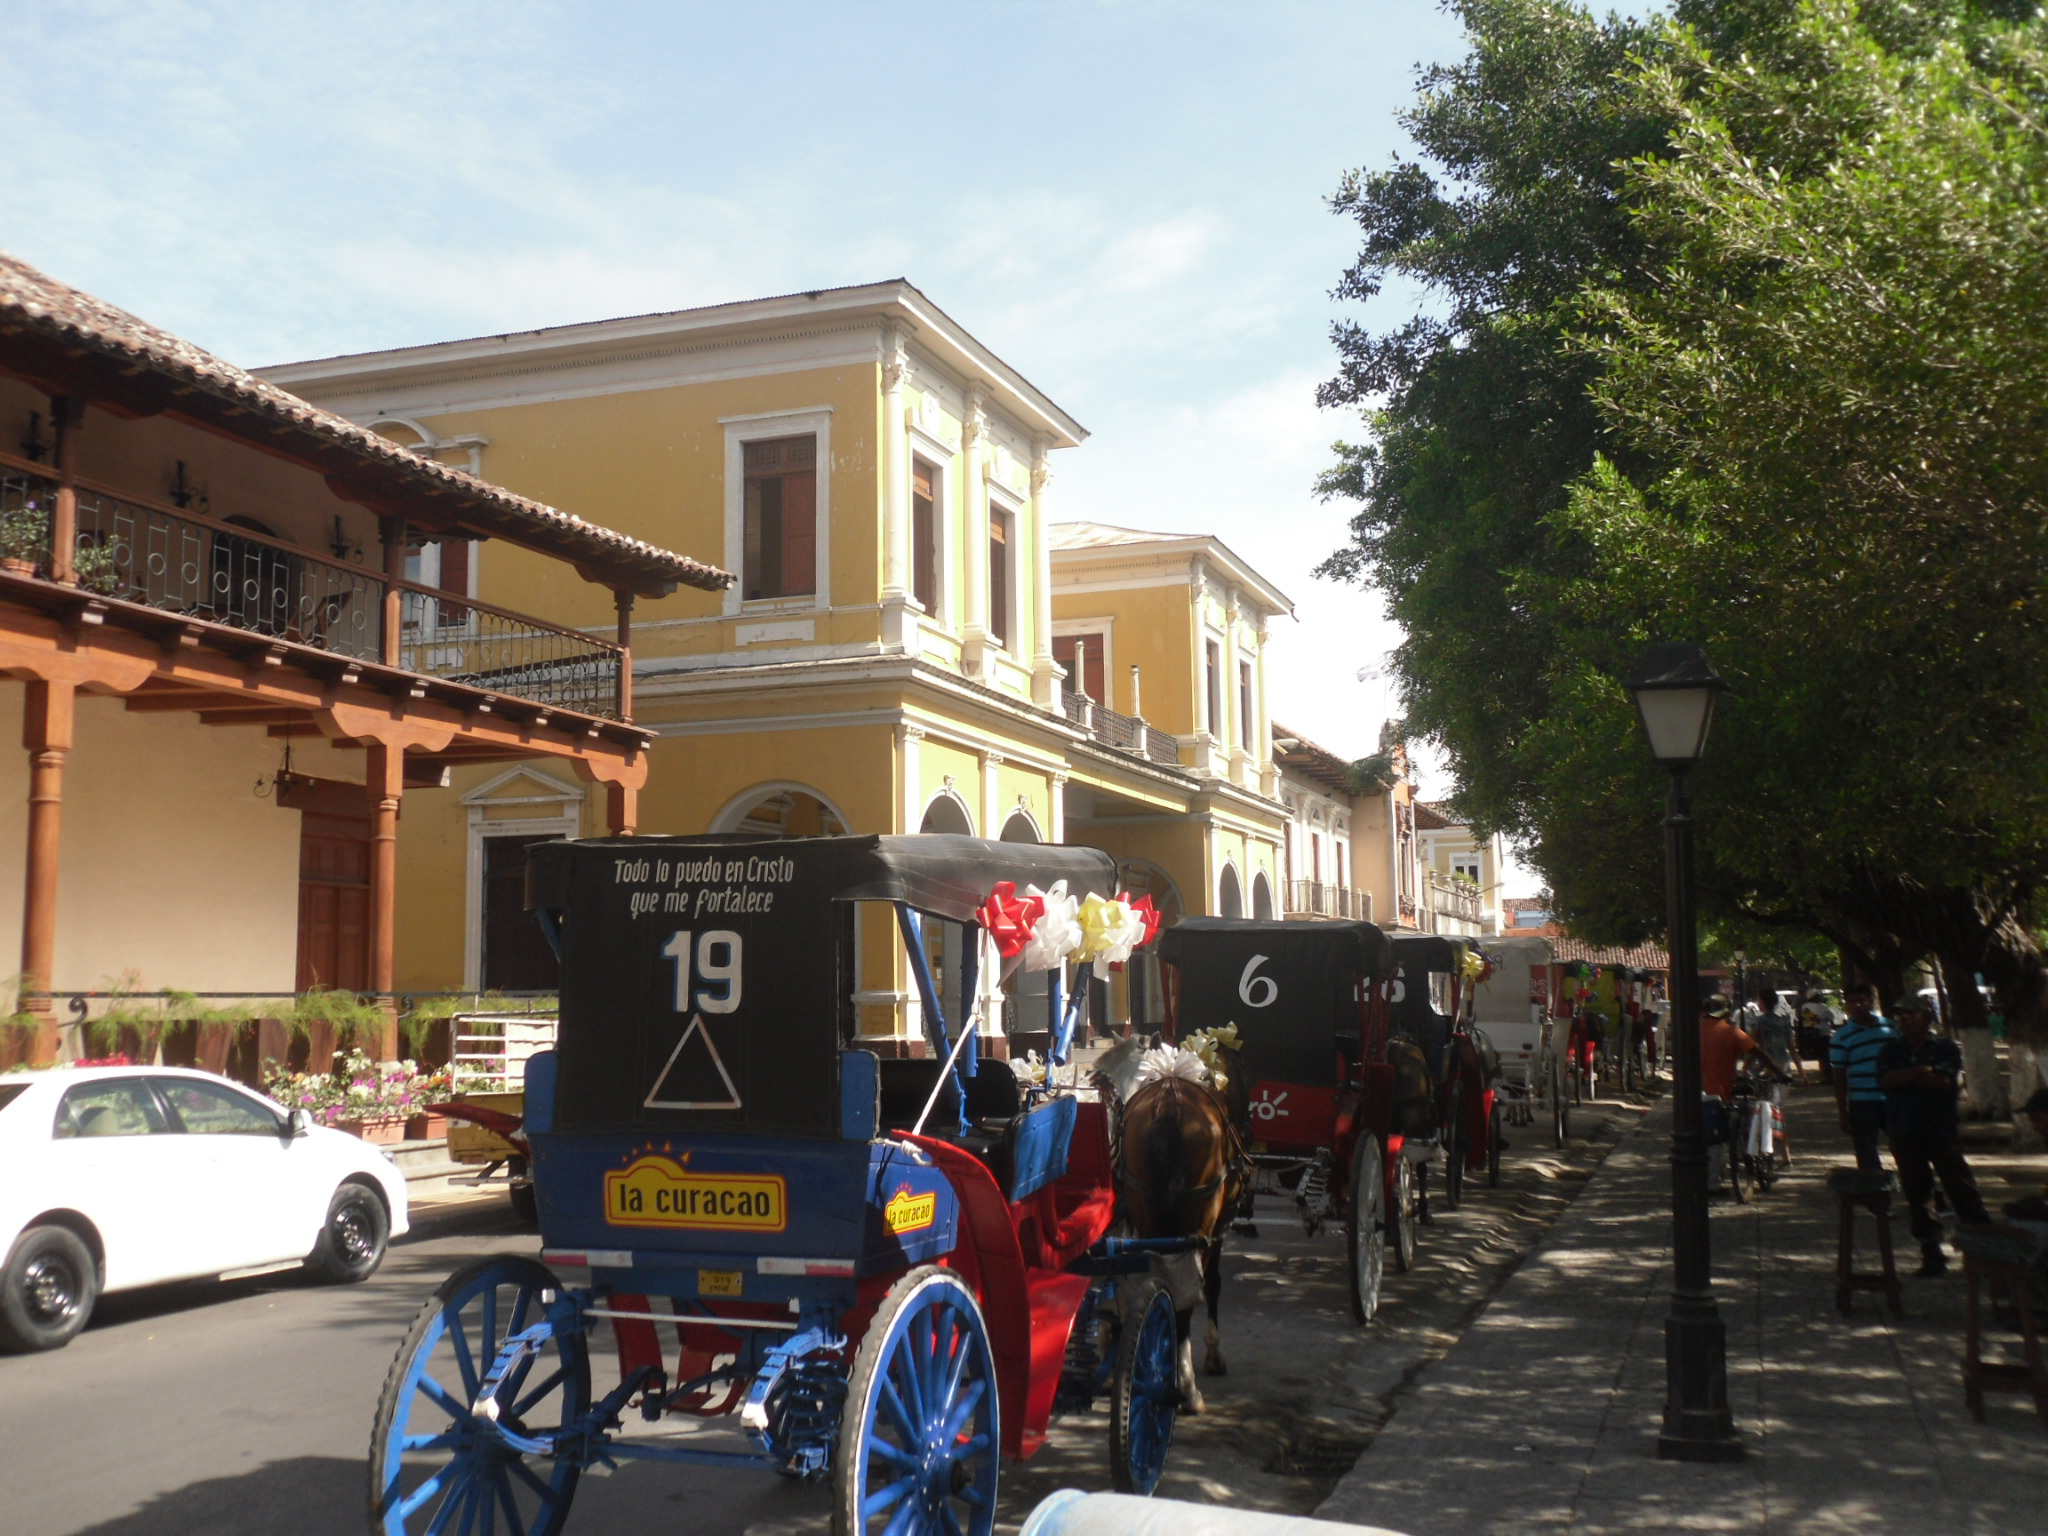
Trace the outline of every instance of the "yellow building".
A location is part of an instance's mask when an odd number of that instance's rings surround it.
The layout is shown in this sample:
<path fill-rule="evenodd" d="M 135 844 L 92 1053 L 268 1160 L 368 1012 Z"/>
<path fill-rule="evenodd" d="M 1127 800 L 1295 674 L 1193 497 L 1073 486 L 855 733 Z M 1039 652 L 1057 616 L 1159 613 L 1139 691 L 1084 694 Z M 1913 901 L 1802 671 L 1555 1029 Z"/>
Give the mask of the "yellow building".
<path fill-rule="evenodd" d="M 630 609 L 633 721 L 658 733 L 638 821 L 645 832 L 966 832 L 1015 840 L 1096 841 L 1128 860 L 1127 879 L 1192 911 L 1216 911 L 1223 879 L 1272 881 L 1278 819 L 1261 799 L 1268 754 L 1228 733 L 1196 725 L 1202 632 L 1256 663 L 1264 615 L 1285 601 L 1235 571 L 1213 589 L 1191 587 L 1184 553 L 1177 599 L 1136 594 L 1118 643 L 1158 646 L 1157 683 L 1168 729 L 1144 728 L 1064 693 L 1055 653 L 1048 461 L 1087 435 L 1071 416 L 904 281 L 273 367 L 265 377 L 431 457 L 464 464 L 524 496 L 563 498 L 641 540 L 702 550 L 741 576 L 725 593 L 684 592 Z M 415 987 L 544 984 L 547 964 L 518 915 L 520 859 L 534 839 L 603 830 L 585 787 L 541 765 L 494 773 L 456 771 L 448 792 L 406 808 L 400 978 Z M 421 551 L 416 578 L 460 601 L 523 606 L 607 634 L 621 618 L 557 570 L 514 549 L 447 543 Z M 861 946 L 861 1030 L 879 1050 L 921 1050 L 921 1023 L 892 927 L 876 922 Z M 1097 1017 L 1153 1016 L 1157 1005 L 1144 985 L 1096 998 Z M 1231 618 L 1228 593 L 1259 591 Z"/>

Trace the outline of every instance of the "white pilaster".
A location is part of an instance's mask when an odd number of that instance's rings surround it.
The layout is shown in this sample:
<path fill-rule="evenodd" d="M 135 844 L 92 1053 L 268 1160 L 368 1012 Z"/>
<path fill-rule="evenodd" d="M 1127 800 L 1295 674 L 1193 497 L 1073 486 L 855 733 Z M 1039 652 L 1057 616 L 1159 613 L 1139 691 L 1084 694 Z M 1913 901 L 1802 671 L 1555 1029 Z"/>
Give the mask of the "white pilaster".
<path fill-rule="evenodd" d="M 1065 773 L 1054 772 L 1049 778 L 1049 788 L 1047 822 L 1048 826 L 1047 837 L 1052 844 L 1061 844 L 1065 841 L 1064 790 L 1068 777 Z"/>
<path fill-rule="evenodd" d="M 979 818 L 983 836 L 990 839 L 1000 838 L 1007 812 L 1000 802 L 999 784 L 1001 767 L 1005 760 L 1003 753 L 988 751 L 978 753 L 980 765 L 980 797 Z"/>
<path fill-rule="evenodd" d="M 988 492 L 985 480 L 988 430 L 983 386 L 975 382 L 967 387 L 963 423 L 963 485 L 961 501 L 963 537 L 965 601 L 962 607 L 962 665 L 965 675 L 979 679 L 985 675 L 988 640 L 989 576 Z"/>
<path fill-rule="evenodd" d="M 911 373 L 904 332 L 893 325 L 883 326 L 881 348 L 883 463 L 883 582 L 882 597 L 884 646 L 904 650 L 914 630 L 907 607 L 909 595 L 910 510 L 908 448 L 904 391 Z"/>
<path fill-rule="evenodd" d="M 1052 593 L 1046 500 L 1051 474 L 1046 461 L 1051 440 L 1042 436 L 1035 439 L 1030 476 L 1031 495 L 1029 511 L 1032 553 L 1031 578 L 1033 698 L 1044 708 L 1058 709 L 1059 703 L 1052 651 Z M 1051 839 L 1057 843 L 1063 839 L 1055 832 Z M 1059 795 L 1052 797 L 1057 808 Z"/>

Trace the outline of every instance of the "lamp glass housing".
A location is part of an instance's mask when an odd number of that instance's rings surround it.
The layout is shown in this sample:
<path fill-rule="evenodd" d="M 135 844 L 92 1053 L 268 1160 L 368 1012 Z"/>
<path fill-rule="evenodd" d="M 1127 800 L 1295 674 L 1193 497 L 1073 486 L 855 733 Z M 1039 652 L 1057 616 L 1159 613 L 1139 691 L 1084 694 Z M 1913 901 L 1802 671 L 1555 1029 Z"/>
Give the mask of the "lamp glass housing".
<path fill-rule="evenodd" d="M 1637 689 L 1635 699 L 1654 760 L 1663 765 L 1689 764 L 1697 762 L 1704 751 L 1718 688 L 1711 686 Z"/>

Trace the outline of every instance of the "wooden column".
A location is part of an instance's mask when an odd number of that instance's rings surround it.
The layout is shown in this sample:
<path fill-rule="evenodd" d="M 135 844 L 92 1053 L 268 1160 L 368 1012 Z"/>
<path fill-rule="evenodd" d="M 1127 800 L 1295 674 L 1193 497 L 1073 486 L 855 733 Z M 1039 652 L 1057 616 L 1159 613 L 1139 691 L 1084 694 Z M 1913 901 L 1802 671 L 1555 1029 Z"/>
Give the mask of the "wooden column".
<path fill-rule="evenodd" d="M 632 591 L 620 590 L 614 593 L 617 615 L 617 643 L 621 651 L 617 690 L 617 715 L 622 722 L 630 722 L 633 716 L 633 684 L 631 642 L 631 622 L 635 599 Z"/>
<path fill-rule="evenodd" d="M 54 432 L 54 456 L 58 479 L 52 523 L 49 556 L 49 574 L 53 581 L 68 583 L 74 581 L 74 560 L 77 538 L 76 448 L 78 430 L 82 426 L 83 402 L 62 395 L 50 397 Z"/>
<path fill-rule="evenodd" d="M 22 743 L 29 756 L 30 778 L 20 982 L 22 992 L 49 990 L 54 973 L 63 769 L 73 738 L 75 690 L 73 683 L 32 680 L 27 682 Z M 37 1020 L 29 1057 L 31 1065 L 48 1065 L 56 1058 L 57 1032 L 53 1008 L 47 997 L 21 1000 L 21 1008 Z"/>
<path fill-rule="evenodd" d="M 404 578 L 407 549 L 407 529 L 403 518 L 380 518 L 380 534 L 383 548 L 385 583 L 381 661 L 388 666 L 398 666 L 401 650 L 403 594 L 398 585 Z"/>
<path fill-rule="evenodd" d="M 386 1017 L 381 1039 L 371 1054 L 379 1060 L 393 1060 L 397 1053 L 396 1013 L 393 992 L 397 826 L 403 785 L 403 748 L 369 741 L 366 754 L 366 791 L 372 807 L 369 880 L 370 957 L 368 989 L 383 1001 Z"/>
<path fill-rule="evenodd" d="M 607 823 L 610 834 L 616 836 L 632 836 L 637 830 L 637 789 L 615 783 L 609 783 L 605 785 L 607 801 Z"/>

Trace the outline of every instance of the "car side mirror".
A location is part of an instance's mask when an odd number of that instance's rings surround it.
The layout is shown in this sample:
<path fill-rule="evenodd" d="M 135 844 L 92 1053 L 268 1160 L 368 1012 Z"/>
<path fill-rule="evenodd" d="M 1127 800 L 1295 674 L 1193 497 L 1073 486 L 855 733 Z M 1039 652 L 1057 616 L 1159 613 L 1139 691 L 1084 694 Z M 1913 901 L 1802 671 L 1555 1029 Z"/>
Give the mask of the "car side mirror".
<path fill-rule="evenodd" d="M 312 1122 L 309 1111 L 302 1108 L 289 1110 L 286 1125 L 286 1137 L 294 1139 L 308 1135 Z"/>

